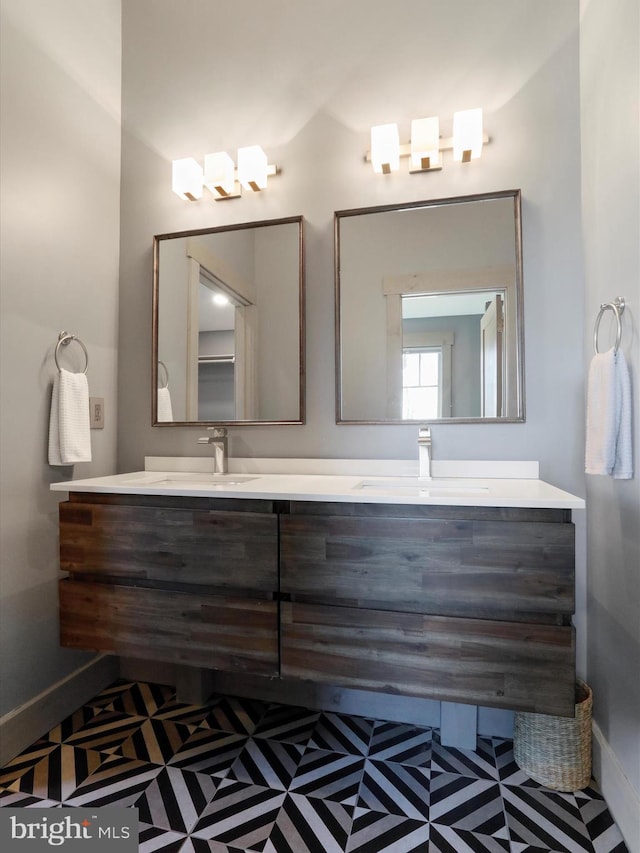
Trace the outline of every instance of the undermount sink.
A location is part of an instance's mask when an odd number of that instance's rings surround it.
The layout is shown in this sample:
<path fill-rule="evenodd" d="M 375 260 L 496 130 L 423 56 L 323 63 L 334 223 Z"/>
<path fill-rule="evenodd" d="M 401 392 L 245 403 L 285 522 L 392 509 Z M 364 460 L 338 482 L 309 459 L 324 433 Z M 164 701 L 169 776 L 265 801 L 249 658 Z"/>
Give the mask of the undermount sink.
<path fill-rule="evenodd" d="M 430 479 L 415 477 L 401 477 L 397 478 L 371 479 L 364 480 L 356 485 L 356 489 L 368 490 L 392 494 L 417 494 L 425 496 L 441 497 L 471 494 L 484 494 L 489 491 L 488 487 L 462 479 L 446 479 L 436 478 Z"/>
<path fill-rule="evenodd" d="M 224 489 L 230 486 L 242 485 L 258 478 L 254 476 L 246 476 L 233 474 L 207 473 L 177 472 L 173 473 L 161 473 L 156 476 L 150 475 L 142 477 L 138 475 L 126 482 L 142 485 L 147 484 L 156 487 L 164 487 L 168 488 L 178 486 L 183 487 Z"/>

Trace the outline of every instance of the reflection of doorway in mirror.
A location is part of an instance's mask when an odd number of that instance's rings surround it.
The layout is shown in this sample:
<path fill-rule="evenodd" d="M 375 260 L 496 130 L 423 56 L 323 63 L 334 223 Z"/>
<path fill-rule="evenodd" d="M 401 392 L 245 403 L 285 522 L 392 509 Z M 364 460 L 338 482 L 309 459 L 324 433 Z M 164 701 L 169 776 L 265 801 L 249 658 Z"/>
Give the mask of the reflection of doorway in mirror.
<path fill-rule="evenodd" d="M 441 354 L 438 413 L 433 413 L 433 403 L 429 413 L 408 414 L 408 397 L 425 397 L 425 392 L 405 392 L 403 383 L 403 420 L 428 420 L 455 417 L 497 417 L 504 414 L 504 350 L 503 339 L 505 300 L 504 291 L 495 289 L 478 289 L 465 292 L 429 294 L 415 293 L 401 295 L 402 337 L 402 357 L 410 350 L 439 350 Z"/>
<path fill-rule="evenodd" d="M 187 411 L 189 420 L 204 422 L 220 422 L 250 418 L 254 410 L 254 346 L 253 325 L 255 306 L 247 294 L 250 290 L 238 279 L 232 283 L 224 280 L 194 258 L 189 257 L 189 272 L 187 380 Z M 215 266 L 215 260 L 209 252 L 209 263 Z"/>
<path fill-rule="evenodd" d="M 496 294 L 494 299 L 487 303 L 485 312 L 481 321 L 481 417 L 500 417 L 504 414 L 503 409 L 503 399 L 504 395 L 503 378 L 504 348 L 503 344 L 504 328 L 504 306 L 503 299 L 500 294 Z"/>
<path fill-rule="evenodd" d="M 235 307 L 228 295 L 210 281 L 200 281 L 199 292 L 198 377 L 198 421 L 220 421 L 236 419 L 234 367 L 235 359 Z"/>

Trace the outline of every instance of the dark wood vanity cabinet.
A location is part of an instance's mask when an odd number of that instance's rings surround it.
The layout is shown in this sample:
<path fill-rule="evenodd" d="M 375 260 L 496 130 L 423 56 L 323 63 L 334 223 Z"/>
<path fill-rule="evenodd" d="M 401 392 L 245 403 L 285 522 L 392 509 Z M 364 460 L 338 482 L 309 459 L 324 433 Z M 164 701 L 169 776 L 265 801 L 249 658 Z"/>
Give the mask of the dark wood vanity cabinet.
<path fill-rule="evenodd" d="M 60 583 L 62 645 L 222 670 L 318 681 L 338 685 L 490 706 L 571 715 L 574 709 L 575 651 L 571 616 L 574 610 L 574 530 L 569 510 L 477 508 L 74 494 L 60 506 L 60 567 L 70 575 Z"/>
<path fill-rule="evenodd" d="M 64 646 L 105 651 L 120 655 L 270 676 L 278 675 L 278 607 L 275 597 L 278 581 L 278 521 L 271 502 L 243 501 L 215 501 L 206 499 L 80 494 L 72 494 L 69 501 L 60 505 L 60 566 L 70 576 L 60 582 L 61 638 Z"/>
<path fill-rule="evenodd" d="M 281 672 L 283 676 L 458 702 L 559 714 L 573 714 L 575 670 L 574 630 L 569 623 L 574 609 L 574 531 L 568 511 L 552 510 L 349 504 L 292 503 L 290 514 L 281 518 L 281 590 L 285 598 L 281 615 Z"/>

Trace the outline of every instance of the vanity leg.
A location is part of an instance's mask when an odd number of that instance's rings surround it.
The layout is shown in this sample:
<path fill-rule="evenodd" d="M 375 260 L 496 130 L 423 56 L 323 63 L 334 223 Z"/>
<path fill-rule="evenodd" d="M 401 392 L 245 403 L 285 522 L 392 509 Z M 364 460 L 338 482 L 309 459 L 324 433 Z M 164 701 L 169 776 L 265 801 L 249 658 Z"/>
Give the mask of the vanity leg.
<path fill-rule="evenodd" d="M 176 683 L 176 698 L 178 702 L 187 704 L 204 705 L 209 697 L 214 692 L 213 671 L 197 667 L 179 666 L 177 670 L 175 679 Z"/>
<path fill-rule="evenodd" d="M 453 703 L 442 701 L 441 706 L 440 735 L 442 745 L 458 749 L 475 750 L 477 745 L 477 706 L 458 703 Z"/>

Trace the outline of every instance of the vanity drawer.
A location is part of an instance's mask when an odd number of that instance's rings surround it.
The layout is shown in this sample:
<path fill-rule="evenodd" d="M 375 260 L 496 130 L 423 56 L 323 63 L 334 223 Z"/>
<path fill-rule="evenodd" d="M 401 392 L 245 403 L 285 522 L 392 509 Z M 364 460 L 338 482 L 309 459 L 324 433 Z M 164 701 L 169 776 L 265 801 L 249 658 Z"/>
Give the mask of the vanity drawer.
<path fill-rule="evenodd" d="M 281 606 L 281 676 L 288 678 L 308 679 L 342 686 L 487 706 L 569 716 L 574 714 L 575 643 L 574 628 L 376 611 L 283 602 Z"/>
<path fill-rule="evenodd" d="M 567 623 L 574 610 L 574 524 L 545 521 L 511 521 L 437 517 L 433 518 L 370 517 L 294 514 L 281 517 L 281 590 L 298 601 L 398 611 L 529 622 Z"/>
<path fill-rule="evenodd" d="M 237 672 L 271 676 L 278 676 L 278 629 L 277 606 L 275 602 L 243 599 L 230 596 L 212 596 L 98 583 L 80 582 L 66 579 L 59 582 L 61 630 L 61 642 L 63 646 L 86 650 L 96 650 L 124 656 Z"/>
<path fill-rule="evenodd" d="M 203 589 L 235 591 L 258 596 L 271 596 L 277 588 L 278 542 L 277 517 L 271 513 L 202 510 L 190 508 L 143 506 L 70 501 L 60 504 L 60 568 L 74 575 L 83 575 L 96 580 L 144 583 L 150 586 L 181 588 L 194 584 Z"/>

